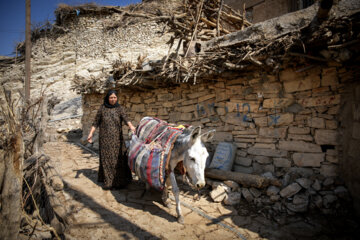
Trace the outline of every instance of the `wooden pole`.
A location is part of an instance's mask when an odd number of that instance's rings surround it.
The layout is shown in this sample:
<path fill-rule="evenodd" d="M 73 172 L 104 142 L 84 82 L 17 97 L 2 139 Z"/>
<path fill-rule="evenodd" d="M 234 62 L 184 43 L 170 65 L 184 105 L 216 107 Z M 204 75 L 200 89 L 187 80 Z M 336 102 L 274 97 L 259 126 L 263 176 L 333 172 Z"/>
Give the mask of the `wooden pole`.
<path fill-rule="evenodd" d="M 207 168 L 205 172 L 205 176 L 211 178 L 217 179 L 225 181 L 226 180 L 231 180 L 236 182 L 240 184 L 245 187 L 265 188 L 266 187 L 270 185 L 279 186 L 281 186 L 281 182 L 279 180 L 275 179 L 269 179 L 261 176 L 236 172 L 213 169 Z"/>
<path fill-rule="evenodd" d="M 333 4 L 333 0 L 321 0 L 319 4 L 319 8 L 317 14 L 317 18 L 320 23 L 324 21 L 328 16 Z"/>
<path fill-rule="evenodd" d="M 31 61 L 31 0 L 26 0 L 26 17 L 25 46 L 25 101 L 28 102 L 30 98 L 30 89 L 31 69 L 31 65 L 30 67 Z"/>

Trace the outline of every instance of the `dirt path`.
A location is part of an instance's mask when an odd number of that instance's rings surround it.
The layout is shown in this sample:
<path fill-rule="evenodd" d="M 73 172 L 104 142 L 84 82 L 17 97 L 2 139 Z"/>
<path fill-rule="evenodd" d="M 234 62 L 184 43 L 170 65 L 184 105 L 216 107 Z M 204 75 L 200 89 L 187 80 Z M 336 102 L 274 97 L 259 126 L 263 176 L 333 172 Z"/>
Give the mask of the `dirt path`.
<path fill-rule="evenodd" d="M 135 180 L 124 190 L 118 190 L 104 191 L 97 181 L 98 156 L 90 154 L 72 142 L 47 142 L 45 146 L 45 151 L 58 166 L 65 184 L 65 190 L 66 205 L 70 210 L 73 221 L 67 229 L 65 235 L 66 239 L 197 239 L 248 239 L 356 239 L 358 224 L 351 220 L 324 216 L 317 217 L 312 215 L 296 216 L 283 215 L 274 217 L 270 217 L 258 210 L 249 208 L 248 204 L 244 203 L 236 209 L 231 206 L 225 206 L 220 203 L 214 203 L 208 196 L 209 189 L 202 190 L 200 199 L 194 200 L 197 193 L 188 186 L 180 182 L 181 195 L 180 199 L 189 207 L 181 206 L 185 219 L 185 225 L 177 223 L 174 201 L 171 210 L 161 205 L 161 193 L 154 191 L 141 198 L 144 188 L 144 184 Z M 202 214 L 212 217 L 212 221 L 201 215 Z"/>
<path fill-rule="evenodd" d="M 184 225 L 177 223 L 175 205 L 170 209 L 164 207 L 161 203 L 161 197 L 160 193 L 153 191 L 141 198 L 144 187 L 142 183 L 135 181 L 125 190 L 118 190 L 104 191 L 96 181 L 97 177 L 98 157 L 87 153 L 77 145 L 67 142 L 50 142 L 45 145 L 45 152 L 59 164 L 58 169 L 61 169 L 61 174 L 65 183 L 65 193 L 68 205 L 72 210 L 74 222 L 67 231 L 66 237 L 72 239 L 185 239 L 227 239 L 238 239 L 239 235 L 201 216 L 187 207 L 181 206 L 186 220 Z M 195 192 L 185 186 L 187 192 L 181 191 L 181 200 L 208 215 L 215 218 L 232 227 L 248 238 L 253 239 L 259 237 L 256 233 L 245 229 L 239 228 L 238 225 L 249 220 L 241 218 L 233 207 L 225 207 L 220 204 L 209 202 L 204 196 L 197 200 L 193 200 Z"/>

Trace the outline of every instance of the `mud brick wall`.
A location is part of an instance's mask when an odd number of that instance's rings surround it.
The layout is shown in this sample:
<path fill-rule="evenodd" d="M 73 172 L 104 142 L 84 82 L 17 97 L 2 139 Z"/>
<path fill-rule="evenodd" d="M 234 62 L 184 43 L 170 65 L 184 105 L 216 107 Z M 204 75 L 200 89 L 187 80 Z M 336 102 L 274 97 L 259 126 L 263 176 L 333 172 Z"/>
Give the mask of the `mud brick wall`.
<path fill-rule="evenodd" d="M 344 96 L 348 91 L 346 85 L 353 79 L 355 74 L 352 69 L 347 69 L 343 67 L 322 67 L 316 66 L 304 71 L 302 67 L 285 69 L 277 75 L 253 74 L 231 79 L 218 79 L 195 85 L 184 84 L 171 88 L 151 90 L 143 92 L 122 89 L 120 95 L 120 103 L 126 107 L 130 118 L 135 126 L 143 116 L 154 116 L 172 123 L 197 125 L 202 126 L 204 130 L 216 129 L 216 134 L 208 150 L 213 152 L 218 142 L 224 141 L 234 143 L 238 148 L 233 170 L 238 172 L 259 174 L 270 173 L 274 177 L 281 179 L 284 187 L 290 187 L 280 195 L 284 198 L 291 197 L 294 189 L 296 193 L 302 189 L 308 200 L 311 195 L 313 205 L 326 205 L 324 212 L 331 211 L 332 203 L 336 202 L 341 194 L 347 191 L 344 187 L 343 179 L 351 182 L 356 177 L 340 178 L 340 170 L 360 165 L 352 160 L 353 155 L 344 154 L 343 127 L 341 111 Z M 103 95 L 84 95 L 83 102 L 84 116 L 82 120 L 85 135 L 87 135 L 97 110 L 102 102 Z M 359 146 L 359 114 L 355 113 L 352 119 L 352 126 L 345 129 L 353 129 L 347 142 L 351 143 L 347 147 L 355 147 L 355 151 L 360 151 L 354 146 Z M 357 87 L 351 101 L 358 101 L 351 106 L 358 110 L 359 91 Z M 294 211 L 303 211 L 304 205 L 293 206 Z M 126 137 L 129 128 L 124 127 Z M 305 201 L 306 209 L 309 204 L 309 200 Z"/>

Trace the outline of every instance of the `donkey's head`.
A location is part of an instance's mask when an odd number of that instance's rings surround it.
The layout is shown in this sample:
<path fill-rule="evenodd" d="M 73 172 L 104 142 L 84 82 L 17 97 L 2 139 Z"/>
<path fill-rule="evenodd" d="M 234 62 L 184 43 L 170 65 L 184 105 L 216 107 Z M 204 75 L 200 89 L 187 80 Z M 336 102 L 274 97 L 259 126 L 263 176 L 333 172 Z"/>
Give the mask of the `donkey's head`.
<path fill-rule="evenodd" d="M 201 134 L 201 127 L 198 127 L 189 129 L 190 133 L 187 134 L 186 139 L 187 146 L 185 150 L 184 157 L 184 166 L 188 175 L 190 178 L 192 184 L 198 188 L 201 188 L 205 186 L 205 180 L 204 173 L 206 164 L 206 160 L 209 155 L 205 146 L 203 142 L 209 141 L 214 135 L 215 130 L 212 130 L 205 133 Z"/>

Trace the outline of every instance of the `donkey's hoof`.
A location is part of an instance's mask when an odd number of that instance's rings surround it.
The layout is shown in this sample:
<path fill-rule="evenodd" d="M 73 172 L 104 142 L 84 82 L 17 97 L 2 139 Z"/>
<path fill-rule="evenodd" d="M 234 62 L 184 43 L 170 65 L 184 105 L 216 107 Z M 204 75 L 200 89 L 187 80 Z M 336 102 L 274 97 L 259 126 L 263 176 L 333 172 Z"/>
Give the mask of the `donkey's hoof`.
<path fill-rule="evenodd" d="M 179 216 L 177 220 L 178 220 L 178 223 L 183 224 L 184 224 L 184 217 L 183 216 Z"/>

